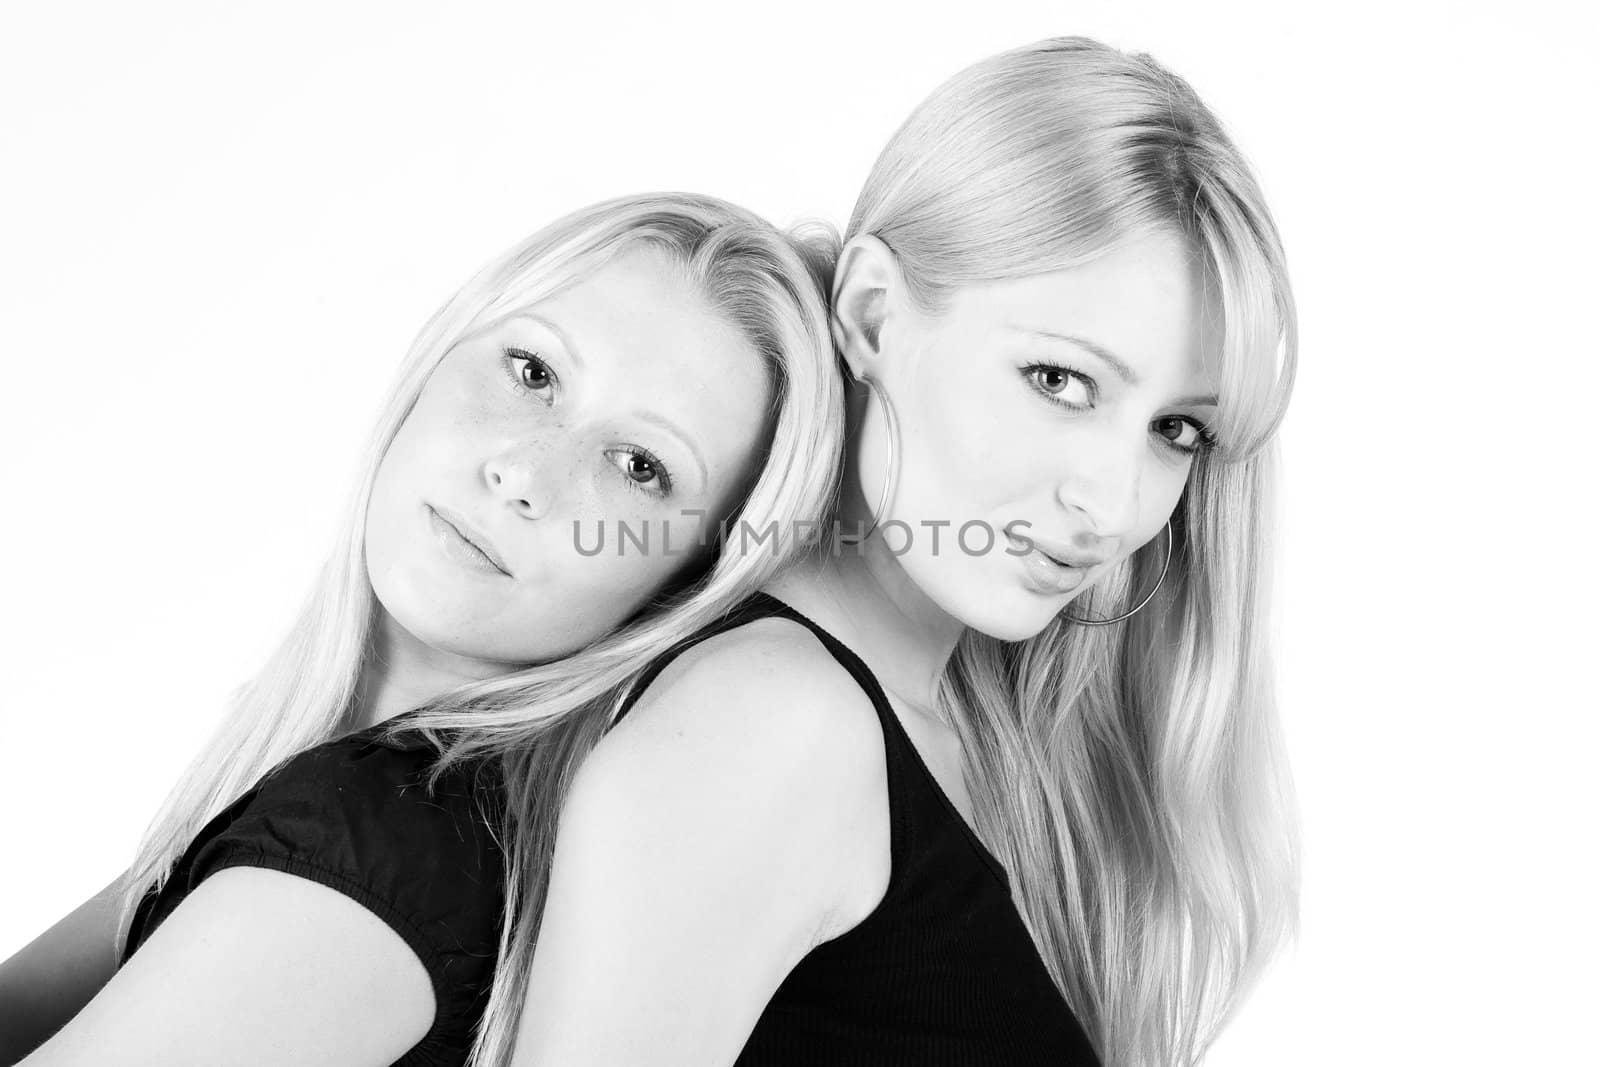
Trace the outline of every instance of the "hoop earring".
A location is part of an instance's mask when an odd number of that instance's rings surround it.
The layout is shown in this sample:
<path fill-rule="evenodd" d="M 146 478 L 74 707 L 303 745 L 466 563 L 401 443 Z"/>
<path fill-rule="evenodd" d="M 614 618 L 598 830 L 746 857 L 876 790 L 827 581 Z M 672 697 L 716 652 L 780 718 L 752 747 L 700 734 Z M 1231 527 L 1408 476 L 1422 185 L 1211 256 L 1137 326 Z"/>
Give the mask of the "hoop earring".
<path fill-rule="evenodd" d="M 1139 602 L 1133 609 L 1108 619 L 1094 620 L 1076 617 L 1069 614 L 1064 610 L 1061 614 L 1067 621 L 1083 625 L 1100 626 L 1119 622 L 1132 616 L 1144 607 L 1154 596 L 1159 589 L 1168 571 L 1172 556 L 1173 538 L 1170 517 L 1165 526 L 1167 541 L 1166 554 L 1160 575 L 1156 584 Z"/>
<path fill-rule="evenodd" d="M 897 485 L 898 477 L 897 441 L 899 436 L 897 416 L 885 390 L 873 377 L 861 376 L 855 380 L 865 383 L 877 398 L 882 408 L 886 425 L 887 453 L 884 480 L 878 503 L 872 514 L 872 523 L 865 532 L 859 535 L 841 536 L 840 541 L 855 545 L 864 544 L 876 530 L 887 511 Z"/>

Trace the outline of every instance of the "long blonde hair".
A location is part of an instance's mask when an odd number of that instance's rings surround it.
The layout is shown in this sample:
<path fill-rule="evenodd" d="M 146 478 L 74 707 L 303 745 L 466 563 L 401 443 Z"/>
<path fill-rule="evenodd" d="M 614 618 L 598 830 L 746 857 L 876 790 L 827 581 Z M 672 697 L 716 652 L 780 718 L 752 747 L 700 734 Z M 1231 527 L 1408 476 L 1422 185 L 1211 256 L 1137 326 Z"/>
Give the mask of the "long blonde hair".
<path fill-rule="evenodd" d="M 509 1064 L 527 981 L 561 803 L 575 770 L 606 730 L 641 672 L 664 651 L 740 603 L 807 547 L 793 532 L 832 508 L 843 451 L 843 390 L 827 329 L 826 297 L 839 241 L 829 228 L 817 224 L 787 236 L 748 212 L 711 198 L 684 194 L 653 194 L 608 200 L 560 219 L 490 263 L 433 316 L 416 338 L 370 441 L 338 543 L 297 622 L 260 672 L 237 692 L 225 721 L 170 794 L 145 837 L 126 879 L 120 940 L 142 895 L 159 886 L 204 824 L 285 759 L 352 729 L 356 689 L 370 650 L 376 601 L 364 566 L 365 513 L 380 462 L 435 366 L 460 338 L 548 296 L 640 241 L 669 252 L 715 311 L 740 330 L 766 363 L 773 386 L 771 441 L 754 482 L 732 518 L 776 534 L 756 553 L 725 548 L 693 581 L 662 594 L 627 624 L 569 657 L 457 689 L 391 724 L 423 730 L 442 747 L 434 776 L 465 758 L 495 766 L 504 789 L 504 819 L 495 829 L 506 851 L 506 905 L 499 964 L 474 1051 L 475 1064 Z"/>
<path fill-rule="evenodd" d="M 963 284 L 1033 275 L 1083 264 L 1133 236 L 1175 232 L 1202 258 L 1225 319 L 1217 449 L 1197 460 L 1172 521 L 1175 557 L 1157 598 L 1125 623 L 1090 629 L 1059 618 L 1035 638 L 1011 645 L 968 630 L 941 679 L 940 703 L 961 734 L 980 832 L 1013 874 L 1015 899 L 1053 977 L 1110 1067 L 1165 1067 L 1195 1063 L 1297 921 L 1298 851 L 1291 787 L 1280 740 L 1268 644 L 1275 439 L 1296 369 L 1296 320 L 1282 249 L 1262 195 L 1241 155 L 1189 85 L 1145 55 L 1128 55 L 1084 38 L 1051 39 L 991 57 L 954 76 L 918 107 L 876 161 L 845 235 L 874 234 L 894 252 L 913 301 L 932 314 Z M 1107 618 L 1156 582 L 1165 545 L 1160 537 L 1073 606 L 1075 614 Z"/>

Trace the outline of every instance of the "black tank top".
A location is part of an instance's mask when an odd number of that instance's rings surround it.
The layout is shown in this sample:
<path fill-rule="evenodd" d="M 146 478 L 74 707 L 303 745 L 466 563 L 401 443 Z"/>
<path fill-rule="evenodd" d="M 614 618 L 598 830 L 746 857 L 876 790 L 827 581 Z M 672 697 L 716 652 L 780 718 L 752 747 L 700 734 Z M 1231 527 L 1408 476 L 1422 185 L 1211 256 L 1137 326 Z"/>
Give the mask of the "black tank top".
<path fill-rule="evenodd" d="M 422 735 L 408 731 L 391 738 L 384 724 L 309 748 L 267 774 L 199 831 L 159 890 L 149 891 L 135 910 L 122 959 L 125 963 L 205 879 L 225 868 L 243 866 L 279 870 L 326 886 L 347 895 L 394 929 L 415 952 L 429 975 L 435 998 L 435 1017 L 427 1033 L 395 1063 L 395 1067 L 459 1067 L 466 1062 L 487 1001 L 498 952 L 503 903 L 504 859 L 494 828 L 501 822 L 502 792 L 494 766 L 477 760 L 451 767 L 431 790 L 425 780 L 438 751 Z"/>
<path fill-rule="evenodd" d="M 1008 874 L 959 814 L 919 755 L 871 671 L 850 649 L 795 609 L 763 592 L 728 616 L 698 633 L 652 665 L 623 707 L 623 713 L 677 654 L 710 636 L 762 618 L 783 617 L 805 626 L 867 693 L 877 713 L 884 738 L 889 809 L 891 869 L 887 890 L 877 907 L 853 929 L 812 949 L 792 970 L 766 1005 L 736 1063 L 736 1067 L 1044 1067 L 1099 1067 L 1099 1061 L 1080 1024 L 1052 980 L 1012 900 Z"/>

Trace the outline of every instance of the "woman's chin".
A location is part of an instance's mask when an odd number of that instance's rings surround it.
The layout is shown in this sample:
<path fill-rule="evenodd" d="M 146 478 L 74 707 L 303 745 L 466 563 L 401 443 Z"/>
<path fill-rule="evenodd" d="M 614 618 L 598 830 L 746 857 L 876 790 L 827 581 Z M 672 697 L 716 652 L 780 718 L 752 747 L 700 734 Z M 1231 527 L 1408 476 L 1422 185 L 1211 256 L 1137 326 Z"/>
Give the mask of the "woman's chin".
<path fill-rule="evenodd" d="M 1043 597 L 1015 586 L 1007 587 L 987 583 L 946 601 L 946 610 L 966 627 L 1000 641 L 1017 642 L 1029 640 L 1045 630 L 1062 610 L 1063 597 Z"/>
<path fill-rule="evenodd" d="M 981 617 L 964 620 L 968 627 L 997 640 L 1008 642 L 1021 642 L 1034 638 L 1049 626 L 1056 616 L 1056 612 L 1035 610 L 1031 612 L 1012 611 L 1004 613 L 990 612 Z"/>

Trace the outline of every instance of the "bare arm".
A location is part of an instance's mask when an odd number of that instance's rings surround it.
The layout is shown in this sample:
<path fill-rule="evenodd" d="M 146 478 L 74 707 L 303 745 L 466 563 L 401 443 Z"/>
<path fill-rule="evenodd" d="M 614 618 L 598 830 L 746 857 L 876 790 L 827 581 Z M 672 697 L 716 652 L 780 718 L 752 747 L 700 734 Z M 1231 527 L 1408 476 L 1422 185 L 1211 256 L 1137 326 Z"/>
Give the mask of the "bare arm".
<path fill-rule="evenodd" d="M 36 1048 L 77 1014 L 113 975 L 117 962 L 116 934 L 121 877 L 113 881 L 0 965 L 0 1064 L 11 1065 Z"/>
<path fill-rule="evenodd" d="M 773 992 L 809 949 L 852 926 L 875 906 L 888 880 L 887 815 L 881 732 L 866 698 L 811 637 L 787 622 L 764 621 L 712 638 L 675 661 L 582 767 L 562 815 L 548 897 L 516 1048 L 515 1067 L 709 1067 L 734 1061 Z"/>
<path fill-rule="evenodd" d="M 426 1034 L 434 1015 L 433 989 L 425 967 L 397 932 L 354 900 L 317 882 L 268 869 L 236 867 L 217 872 L 193 891 L 71 1022 L 23 1063 L 28 1067 L 236 1065 L 327 1064 L 390 1064 Z"/>

